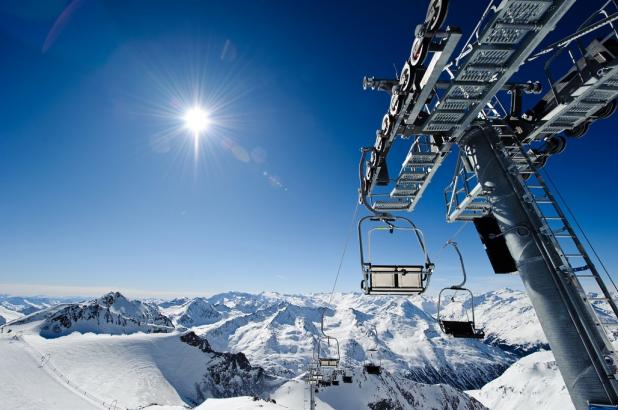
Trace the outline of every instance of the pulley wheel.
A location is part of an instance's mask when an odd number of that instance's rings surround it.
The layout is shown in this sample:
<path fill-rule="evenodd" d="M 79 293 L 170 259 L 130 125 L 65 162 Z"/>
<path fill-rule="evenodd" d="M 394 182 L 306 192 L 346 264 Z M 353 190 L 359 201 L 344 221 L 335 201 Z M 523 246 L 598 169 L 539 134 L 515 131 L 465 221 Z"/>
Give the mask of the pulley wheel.
<path fill-rule="evenodd" d="M 410 61 L 406 61 L 401 72 L 399 84 L 400 84 L 400 92 L 404 93 L 408 93 L 412 91 L 413 85 L 413 70 Z"/>
<path fill-rule="evenodd" d="M 412 66 L 417 66 L 421 65 L 426 58 L 431 40 L 430 38 L 420 37 L 415 37 L 412 47 L 411 53 L 410 62 Z"/>
<path fill-rule="evenodd" d="M 439 28 L 443 23 L 446 17 L 448 11 L 448 7 L 449 3 L 448 0 L 432 0 L 428 8 L 427 14 L 425 22 L 427 23 L 427 29 L 429 32 L 433 32 L 439 29 Z"/>
<path fill-rule="evenodd" d="M 570 130 L 565 130 L 564 133 L 569 137 L 575 138 L 579 138 L 586 134 L 589 128 L 591 122 L 585 121 L 584 122 L 578 125 L 572 129 Z"/>
<path fill-rule="evenodd" d="M 611 116 L 616 111 L 617 105 L 616 100 L 613 100 L 595 113 L 595 117 L 596 116 L 602 119 L 605 119 Z"/>
<path fill-rule="evenodd" d="M 558 154 L 564 151 L 566 147 L 566 140 L 563 136 L 555 134 L 547 138 L 545 141 L 547 145 L 547 154 L 551 155 Z"/>
<path fill-rule="evenodd" d="M 391 130 L 392 132 L 393 122 L 392 118 L 388 113 L 384 115 L 382 122 L 382 126 L 381 130 L 383 135 L 387 137 L 390 136 Z"/>
<path fill-rule="evenodd" d="M 386 139 L 381 133 L 378 133 L 376 139 L 374 146 L 374 147 L 377 152 L 381 152 L 384 150 Z"/>
<path fill-rule="evenodd" d="M 390 115 L 395 116 L 398 114 L 400 109 L 403 102 L 403 96 L 398 94 L 393 93 L 395 94 L 392 94 L 389 107 L 389 111 Z"/>

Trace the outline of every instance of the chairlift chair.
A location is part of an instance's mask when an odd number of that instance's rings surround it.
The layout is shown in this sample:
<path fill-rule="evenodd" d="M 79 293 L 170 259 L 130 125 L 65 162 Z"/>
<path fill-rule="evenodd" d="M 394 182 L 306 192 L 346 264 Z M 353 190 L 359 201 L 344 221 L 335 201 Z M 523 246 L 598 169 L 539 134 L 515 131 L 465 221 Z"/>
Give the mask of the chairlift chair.
<path fill-rule="evenodd" d="M 375 349 L 369 349 L 367 350 L 370 354 L 370 360 L 365 360 L 364 367 L 365 371 L 369 374 L 376 375 L 381 375 L 381 360 L 375 358 L 379 350 Z"/>
<path fill-rule="evenodd" d="M 364 294 L 383 295 L 412 295 L 424 293 L 428 285 L 430 277 L 434 267 L 429 258 L 424 241 L 422 233 L 410 219 L 400 216 L 395 216 L 388 214 L 379 214 L 362 217 L 358 224 L 358 231 L 361 265 L 363 273 L 363 279 L 360 284 Z M 424 256 L 423 264 L 416 265 L 410 264 L 374 264 L 371 260 L 371 244 L 372 234 L 378 231 L 387 231 L 392 234 L 400 231 L 409 232 L 416 237 Z M 364 224 L 377 222 L 383 222 L 384 226 L 373 227 L 367 231 L 367 250 L 365 246 L 363 238 Z M 368 254 L 366 258 L 366 250 Z"/>
<path fill-rule="evenodd" d="M 437 311 L 437 319 L 443 332 L 457 338 L 469 338 L 482 339 L 485 335 L 482 329 L 476 329 L 474 310 L 474 298 L 472 292 L 468 289 L 464 287 L 467 277 L 463 260 L 463 257 L 456 243 L 449 240 L 445 246 L 452 245 L 458 254 L 463 275 L 463 281 L 459 284 L 444 288 L 440 292 L 438 296 Z M 466 320 L 448 320 L 442 319 L 440 314 L 441 312 L 443 293 L 448 290 L 452 290 L 456 292 L 465 292 L 469 294 L 471 318 L 470 321 L 466 310 Z"/>
<path fill-rule="evenodd" d="M 324 333 L 324 313 L 323 311 L 321 322 L 321 334 L 319 337 L 317 347 L 317 362 L 320 367 L 338 367 L 340 360 L 340 355 L 339 342 L 335 337 L 329 336 Z M 323 349 L 326 345 L 329 349 Z M 334 345 L 334 349 L 330 347 Z"/>

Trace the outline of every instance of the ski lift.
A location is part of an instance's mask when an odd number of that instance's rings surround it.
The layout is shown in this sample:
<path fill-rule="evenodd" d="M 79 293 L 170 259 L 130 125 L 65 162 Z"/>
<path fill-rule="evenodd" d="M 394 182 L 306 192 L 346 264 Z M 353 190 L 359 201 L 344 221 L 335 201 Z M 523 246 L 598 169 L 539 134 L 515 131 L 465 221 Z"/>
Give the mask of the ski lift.
<path fill-rule="evenodd" d="M 458 247 L 456 242 L 449 240 L 445 246 L 451 245 L 456 251 L 459 257 L 461 267 L 463 275 L 463 280 L 460 284 L 445 288 L 441 290 L 438 296 L 437 313 L 437 319 L 442 330 L 445 334 L 449 334 L 457 338 L 483 338 L 485 335 L 483 330 L 476 328 L 474 312 L 474 300 L 472 292 L 468 289 L 464 287 L 467 278 L 462 255 Z M 469 317 L 464 303 L 463 308 L 465 310 L 466 320 L 448 320 L 442 319 L 440 315 L 441 311 L 441 304 L 444 291 L 452 290 L 456 292 L 464 292 L 469 294 L 471 318 L 471 321 Z M 450 299 L 454 302 L 454 294 Z"/>
<path fill-rule="evenodd" d="M 381 375 L 381 359 L 377 358 L 378 354 L 378 348 L 368 349 L 367 351 L 369 354 L 369 359 L 365 360 L 364 367 L 365 371 L 369 374 L 376 375 Z"/>
<path fill-rule="evenodd" d="M 317 347 L 317 355 L 316 359 L 320 367 L 336 367 L 339 365 L 340 357 L 339 342 L 335 337 L 329 336 L 324 333 L 324 309 L 323 311 L 321 321 L 321 334 L 319 337 Z"/>
<path fill-rule="evenodd" d="M 363 279 L 360 284 L 364 294 L 393 295 L 411 295 L 424 293 L 428 285 L 430 277 L 434 267 L 429 258 L 424 241 L 422 233 L 410 219 L 404 217 L 387 214 L 379 214 L 362 217 L 358 224 L 358 231 L 361 265 L 363 272 Z M 373 233 L 387 230 L 391 234 L 398 232 L 409 232 L 416 237 L 424 256 L 423 264 L 374 264 L 371 260 L 371 242 Z M 363 239 L 363 230 L 365 223 L 374 223 L 379 222 L 384 224 L 367 230 L 367 260 L 365 254 L 365 247 Z"/>

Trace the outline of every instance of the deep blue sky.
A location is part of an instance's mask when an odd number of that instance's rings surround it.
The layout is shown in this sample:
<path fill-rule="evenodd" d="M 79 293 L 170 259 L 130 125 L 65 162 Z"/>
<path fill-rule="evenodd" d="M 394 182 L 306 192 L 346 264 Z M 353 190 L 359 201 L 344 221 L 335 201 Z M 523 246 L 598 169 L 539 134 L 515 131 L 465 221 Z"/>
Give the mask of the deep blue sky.
<path fill-rule="evenodd" d="M 110 288 L 141 290 L 152 293 L 209 293 L 227 290 L 305 292 L 330 290 L 356 199 L 359 146 L 371 144 L 388 102 L 387 94 L 361 90 L 362 75 L 392 76 L 408 55 L 414 27 L 425 15 L 426 1 L 345 2 L 191 1 L 76 1 L 7 1 L 0 5 L 0 37 L 2 92 L 0 107 L 0 280 L 0 293 L 94 293 Z M 615 234 L 616 119 L 595 124 L 586 138 L 570 142 L 567 152 L 551 160 L 550 171 L 611 270 L 617 266 Z M 460 226 L 445 224 L 442 191 L 452 175 L 452 160 L 446 163 L 412 217 L 424 230 L 434 257 L 438 256 L 435 288 L 456 280 L 454 253 L 440 253 L 441 244 Z M 518 277 L 493 276 L 472 226 L 468 226 L 458 238 L 478 290 L 518 285 Z M 197 98 L 212 111 L 218 124 L 203 140 L 196 163 L 190 136 L 182 130 L 181 112 Z M 466 35 L 482 11 L 483 3 L 454 0 L 447 23 L 462 26 Z M 358 290 L 360 276 L 356 238 L 352 237 L 338 290 Z M 552 38 L 568 33 L 590 6 L 590 2 L 575 7 Z M 536 64 L 521 70 L 527 79 L 544 79 Z"/>

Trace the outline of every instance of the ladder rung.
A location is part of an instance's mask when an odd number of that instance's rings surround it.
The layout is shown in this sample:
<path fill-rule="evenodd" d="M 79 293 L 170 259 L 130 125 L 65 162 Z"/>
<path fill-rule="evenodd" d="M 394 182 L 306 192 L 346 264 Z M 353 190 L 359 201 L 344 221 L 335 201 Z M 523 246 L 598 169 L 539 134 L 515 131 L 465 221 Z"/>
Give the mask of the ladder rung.
<path fill-rule="evenodd" d="M 562 217 L 558 216 L 552 216 L 548 217 L 544 216 L 542 218 L 546 220 L 562 220 Z"/>
<path fill-rule="evenodd" d="M 572 238 L 573 236 L 569 234 L 558 234 L 554 233 L 554 237 L 559 238 Z"/>
<path fill-rule="evenodd" d="M 584 255 L 580 254 L 564 254 L 564 256 L 568 258 L 575 257 L 584 258 Z"/>
<path fill-rule="evenodd" d="M 587 300 L 609 300 L 609 298 L 607 297 L 588 297 Z"/>
<path fill-rule="evenodd" d="M 600 322 L 602 325 L 607 326 L 618 326 L 618 323 L 616 322 Z"/>

